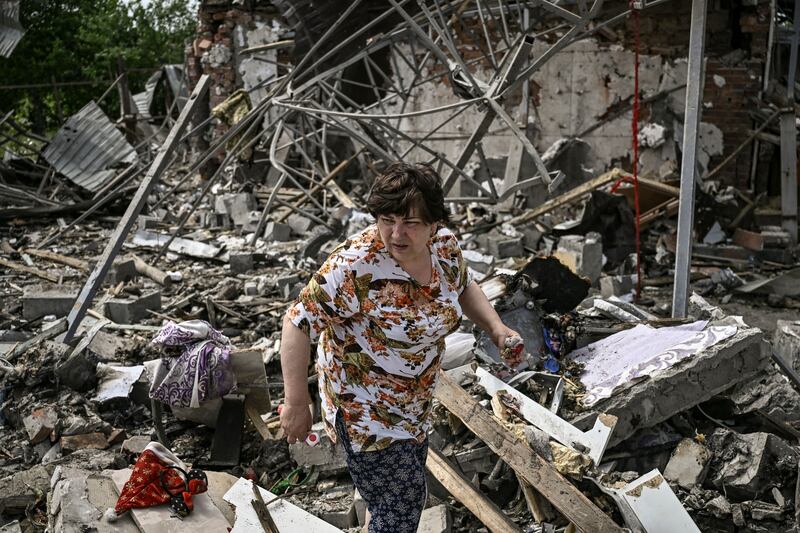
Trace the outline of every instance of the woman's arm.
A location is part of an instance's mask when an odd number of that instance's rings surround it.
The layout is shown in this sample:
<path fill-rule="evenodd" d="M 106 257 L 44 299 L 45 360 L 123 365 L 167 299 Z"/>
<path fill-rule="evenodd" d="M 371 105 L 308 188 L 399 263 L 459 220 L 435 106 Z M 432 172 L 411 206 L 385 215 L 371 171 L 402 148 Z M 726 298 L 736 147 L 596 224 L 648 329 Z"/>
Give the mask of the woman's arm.
<path fill-rule="evenodd" d="M 310 339 L 303 331 L 292 323 L 287 316 L 283 322 L 280 351 L 281 366 L 284 384 L 284 403 L 281 414 L 281 426 L 287 439 L 290 444 L 298 441 L 302 441 L 307 437 L 312 425 L 311 415 L 309 407 L 310 397 L 308 390 L 308 368 L 310 360 Z"/>
<path fill-rule="evenodd" d="M 519 336 L 517 332 L 506 326 L 502 321 L 492 305 L 482 290 L 476 282 L 472 281 L 462 293 L 459 297 L 459 302 L 466 316 L 479 327 L 488 333 L 496 346 L 502 351 L 506 337 Z"/>

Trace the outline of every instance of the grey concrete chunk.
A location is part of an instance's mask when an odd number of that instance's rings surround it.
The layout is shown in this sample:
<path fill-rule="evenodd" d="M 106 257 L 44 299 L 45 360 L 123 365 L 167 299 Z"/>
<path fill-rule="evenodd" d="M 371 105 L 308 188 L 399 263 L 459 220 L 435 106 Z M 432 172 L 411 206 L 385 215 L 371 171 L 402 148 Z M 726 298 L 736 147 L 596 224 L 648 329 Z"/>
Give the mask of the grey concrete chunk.
<path fill-rule="evenodd" d="M 116 285 L 122 282 L 126 282 L 137 277 L 134 259 L 126 255 L 126 257 L 119 257 L 114 260 L 105 280 L 109 285 Z"/>
<path fill-rule="evenodd" d="M 601 276 L 599 280 L 601 295 L 605 298 L 612 296 L 621 296 L 630 293 L 636 286 L 636 275 L 617 275 L 615 276 Z"/>
<path fill-rule="evenodd" d="M 500 236 L 497 238 L 493 238 L 489 240 L 489 250 L 492 255 L 498 259 L 503 259 L 511 257 L 520 257 L 525 255 L 522 237 L 510 237 Z"/>
<path fill-rule="evenodd" d="M 664 476 L 668 481 L 676 483 L 683 488 L 689 490 L 695 486 L 702 484 L 707 474 L 711 453 L 706 447 L 692 439 L 684 438 L 678 445 L 674 451 L 664 471 Z"/>
<path fill-rule="evenodd" d="M 23 421 L 25 429 L 32 444 L 36 444 L 44 441 L 48 439 L 58 423 L 59 418 L 58 413 L 55 408 L 51 406 L 45 407 L 33 410 L 30 415 L 26 416 Z"/>
<path fill-rule="evenodd" d="M 291 227 L 288 225 L 276 222 L 270 222 L 266 224 L 263 236 L 264 240 L 269 241 L 274 241 L 285 242 L 290 240 L 292 231 Z"/>
<path fill-rule="evenodd" d="M 232 273 L 237 274 L 245 273 L 254 269 L 255 267 L 255 261 L 254 254 L 250 253 L 231 253 L 229 256 L 229 265 Z"/>
<path fill-rule="evenodd" d="M 588 279 L 593 284 L 600 278 L 603 262 L 603 253 L 601 235 L 590 231 L 586 236 L 574 235 L 565 235 L 560 238 L 555 255 L 559 260 L 577 274 Z"/>
<path fill-rule="evenodd" d="M 451 530 L 451 519 L 449 510 L 446 505 L 442 504 L 426 509 L 422 513 L 417 531 L 417 533 L 449 533 Z"/>
<path fill-rule="evenodd" d="M 161 292 L 156 290 L 144 294 L 140 296 L 134 296 L 126 298 L 115 298 L 108 301 L 105 309 L 106 315 L 113 321 L 120 324 L 132 324 L 150 316 L 147 310 L 157 310 L 161 309 Z"/>
<path fill-rule="evenodd" d="M 54 315 L 58 317 L 65 316 L 69 313 L 76 298 L 79 292 L 77 288 L 60 286 L 37 286 L 26 288 L 22 298 L 23 311 L 22 314 L 26 320 L 34 320 L 41 317 L 49 315 Z"/>
<path fill-rule="evenodd" d="M 714 458 L 711 464 L 710 479 L 714 486 L 725 491 L 728 496 L 740 500 L 752 499 L 768 490 L 785 474 L 796 475 L 798 452 L 778 436 L 768 433 L 741 434 L 718 428 L 708 439 L 709 447 L 714 450 Z"/>
<path fill-rule="evenodd" d="M 91 352 L 87 350 L 84 350 L 79 352 L 70 354 L 65 360 L 57 365 L 55 369 L 55 373 L 60 383 L 76 391 L 85 391 L 93 388 L 96 384 L 96 367 L 99 359 Z M 69 346 L 62 345 L 65 352 L 69 353 Z"/>
<path fill-rule="evenodd" d="M 0 479 L 0 514 L 23 514 L 27 506 L 35 502 L 43 495 L 47 493 L 50 486 L 50 479 L 54 468 L 37 465 L 31 468 Z"/>
<path fill-rule="evenodd" d="M 312 431 L 317 433 L 320 438 L 319 443 L 315 447 L 308 446 L 304 441 L 289 445 L 289 450 L 291 458 L 300 466 L 308 467 L 313 465 L 317 471 L 327 473 L 337 473 L 346 471 L 347 468 L 344 451 L 339 443 L 333 444 L 325 432 L 324 427 L 322 422 L 316 424 L 312 427 Z"/>
<path fill-rule="evenodd" d="M 779 355 L 791 366 L 798 372 L 800 369 L 800 320 L 791 321 L 785 320 L 778 320 L 773 345 L 775 352 Z"/>

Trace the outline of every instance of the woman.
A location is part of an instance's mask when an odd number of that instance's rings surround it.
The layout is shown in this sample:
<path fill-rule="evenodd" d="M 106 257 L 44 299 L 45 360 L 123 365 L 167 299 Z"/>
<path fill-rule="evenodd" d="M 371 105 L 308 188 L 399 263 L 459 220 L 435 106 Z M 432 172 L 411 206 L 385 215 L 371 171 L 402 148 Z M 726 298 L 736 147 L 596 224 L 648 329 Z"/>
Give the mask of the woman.
<path fill-rule="evenodd" d="M 425 465 L 432 395 L 445 346 L 445 336 L 457 329 L 463 313 L 489 334 L 498 347 L 503 347 L 507 338 L 520 336 L 504 325 L 478 285 L 471 278 L 454 234 L 443 226 L 449 221 L 440 178 L 429 165 L 395 163 L 375 180 L 366 206 L 377 222 L 339 245 L 308 283 L 284 319 L 281 346 L 281 361 L 286 395 L 280 422 L 289 443 L 305 440 L 311 426 L 307 377 L 311 340 L 318 340 L 317 369 L 326 429 L 334 443 L 341 440 L 354 484 L 366 501 L 370 517 L 368 532 L 415 532 L 426 500 Z"/>

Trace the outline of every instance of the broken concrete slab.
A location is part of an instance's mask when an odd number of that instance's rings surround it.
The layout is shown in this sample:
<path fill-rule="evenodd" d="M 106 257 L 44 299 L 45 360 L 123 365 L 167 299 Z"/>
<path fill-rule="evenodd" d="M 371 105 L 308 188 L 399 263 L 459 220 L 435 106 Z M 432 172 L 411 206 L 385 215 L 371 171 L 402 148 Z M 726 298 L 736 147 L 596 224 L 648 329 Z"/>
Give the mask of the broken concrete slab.
<path fill-rule="evenodd" d="M 715 451 L 709 475 L 712 483 L 721 490 L 725 489 L 727 496 L 742 500 L 754 499 L 772 486 L 780 485 L 786 474 L 796 475 L 798 456 L 798 452 L 790 445 L 778 436 L 768 433 L 760 433 L 740 434 L 719 428 L 708 437 L 709 446 Z"/>
<path fill-rule="evenodd" d="M 30 468 L 0 479 L 0 515 L 11 515 L 24 514 L 26 507 L 36 502 L 47 494 L 50 487 L 50 481 L 54 466 L 36 465 Z"/>
<path fill-rule="evenodd" d="M 116 498 L 107 498 L 108 493 L 113 494 L 113 487 L 104 487 L 96 482 L 89 483 L 89 478 L 98 476 L 89 471 L 65 466 L 57 466 L 51 480 L 51 489 L 48 495 L 48 527 L 50 531 L 56 531 L 66 533 L 80 533 L 85 532 L 88 525 L 92 524 L 92 529 L 98 533 L 137 533 L 138 529 L 129 516 L 124 516 L 114 524 L 101 520 L 105 509 L 115 504 Z M 109 502 L 104 506 L 95 505 L 98 498 L 104 503 Z M 106 488 L 106 492 L 98 491 L 102 488 Z"/>
<path fill-rule="evenodd" d="M 207 492 L 192 496 L 194 508 L 190 515 L 182 519 L 172 514 L 169 507 L 165 505 L 140 509 L 132 509 L 130 513 L 135 523 L 143 533 L 183 533 L 188 530 L 205 531 L 229 531 L 230 525 L 225 517 L 215 505 Z M 111 474 L 116 490 L 120 492 L 131 476 L 131 469 L 116 470 Z"/>
<path fill-rule="evenodd" d="M 134 383 L 139 380 L 145 370 L 143 365 L 130 366 L 130 367 L 100 363 L 96 367 L 96 374 L 98 383 L 96 393 L 93 400 L 101 404 L 117 400 L 127 401 L 133 388 Z"/>
<path fill-rule="evenodd" d="M 155 311 L 161 309 L 161 292 L 156 290 L 137 296 L 133 296 L 126 298 L 115 298 L 111 299 L 106 302 L 105 312 L 109 319 L 119 324 L 133 324 L 149 316 L 148 310 Z"/>
<path fill-rule="evenodd" d="M 347 468 L 344 451 L 339 443 L 335 444 L 331 442 L 330 438 L 325 432 L 323 422 L 319 422 L 312 426 L 311 430 L 319 435 L 319 443 L 313 447 L 309 446 L 304 442 L 300 442 L 289 445 L 289 452 L 292 459 L 300 466 L 314 466 L 317 471 L 327 473 L 343 473 Z"/>
<path fill-rule="evenodd" d="M 22 315 L 26 320 L 34 320 L 41 317 L 51 315 L 58 317 L 66 316 L 71 309 L 79 291 L 77 287 L 44 285 L 40 286 L 26 287 L 21 300 L 23 308 Z"/>
<path fill-rule="evenodd" d="M 284 499 L 270 504 L 278 496 L 260 487 L 256 487 L 263 499 L 269 506 L 270 513 L 279 531 L 293 532 L 302 531 L 309 533 L 341 533 L 340 529 L 307 512 Z M 254 508 L 250 502 L 254 499 L 253 492 L 253 483 L 241 477 L 224 496 L 224 501 L 236 507 L 236 520 L 230 533 L 246 533 L 263 532 L 264 530 Z"/>
<path fill-rule="evenodd" d="M 32 411 L 29 415 L 24 418 L 23 423 L 31 444 L 37 444 L 48 439 L 53 431 L 57 426 L 59 419 L 58 412 L 54 406 L 46 406 Z"/>
<path fill-rule="evenodd" d="M 247 223 L 249 213 L 256 208 L 256 203 L 254 195 L 250 193 L 234 193 L 232 194 L 225 194 L 216 196 L 215 201 L 215 210 L 217 214 L 228 215 L 235 226 L 242 226 Z"/>
<path fill-rule="evenodd" d="M 81 449 L 102 450 L 108 448 L 108 443 L 107 436 L 103 433 L 96 432 L 70 436 L 63 436 L 60 441 L 62 453 L 67 454 Z"/>
<path fill-rule="evenodd" d="M 800 371 L 800 320 L 791 321 L 787 320 L 778 320 L 773 342 L 773 347 L 776 353 L 780 356 L 797 371 Z"/>
<path fill-rule="evenodd" d="M 668 481 L 676 483 L 681 487 L 690 491 L 694 486 L 701 485 L 705 479 L 712 454 L 706 447 L 692 439 L 684 438 L 673 451 L 664 471 L 664 476 Z"/>
<path fill-rule="evenodd" d="M 441 504 L 423 510 L 421 515 L 417 533 L 449 533 L 452 527 L 450 512 L 446 505 Z"/>
<path fill-rule="evenodd" d="M 700 533 L 700 530 L 691 518 L 667 482 L 658 470 L 654 469 L 648 473 L 620 488 L 601 488 L 607 493 L 611 495 L 617 503 L 627 526 L 634 531 L 643 531 L 649 533 Z"/>
<path fill-rule="evenodd" d="M 639 428 L 652 426 L 668 419 L 676 414 L 705 401 L 762 370 L 769 359 L 769 352 L 761 331 L 757 328 L 739 328 L 735 334 L 698 351 L 691 351 L 692 355 L 678 360 L 677 354 L 670 347 L 665 353 L 673 353 L 668 359 L 658 358 L 665 363 L 662 368 L 649 373 L 649 379 L 615 381 L 608 389 L 608 398 L 596 398 L 591 406 L 593 412 L 604 412 L 618 417 L 618 421 L 609 446 L 617 444 L 630 436 Z M 572 421 L 577 427 L 584 428 L 593 424 L 593 415 L 585 412 Z M 588 364 L 605 365 L 608 375 L 608 363 L 602 363 L 596 354 L 586 360 Z M 627 375 L 632 376 L 628 363 L 621 362 L 628 368 Z M 646 342 L 652 344 L 652 334 Z M 586 399 L 594 393 L 588 390 Z"/>

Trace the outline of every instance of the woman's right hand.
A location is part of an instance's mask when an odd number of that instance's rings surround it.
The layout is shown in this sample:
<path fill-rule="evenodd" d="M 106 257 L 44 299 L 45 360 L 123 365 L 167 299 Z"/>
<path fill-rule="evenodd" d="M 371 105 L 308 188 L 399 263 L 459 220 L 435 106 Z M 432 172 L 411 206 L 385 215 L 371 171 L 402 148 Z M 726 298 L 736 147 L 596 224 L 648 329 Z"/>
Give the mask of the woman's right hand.
<path fill-rule="evenodd" d="M 312 424 L 312 419 L 310 409 L 308 404 L 283 404 L 280 416 L 281 427 L 283 431 L 288 443 L 303 442 L 310 432 Z"/>

